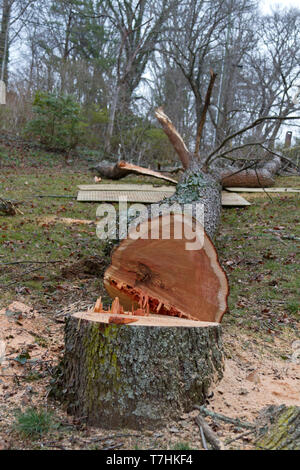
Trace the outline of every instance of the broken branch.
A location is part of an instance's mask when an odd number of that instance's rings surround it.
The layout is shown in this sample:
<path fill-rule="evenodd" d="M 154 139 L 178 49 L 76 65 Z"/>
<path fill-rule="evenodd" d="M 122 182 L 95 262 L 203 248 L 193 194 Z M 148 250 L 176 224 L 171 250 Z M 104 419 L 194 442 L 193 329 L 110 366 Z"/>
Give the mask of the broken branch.
<path fill-rule="evenodd" d="M 218 438 L 215 432 L 212 431 L 209 426 L 206 422 L 204 418 L 203 418 L 200 413 L 199 415 L 195 417 L 195 421 L 198 426 L 199 426 L 200 430 L 202 429 L 205 436 L 208 441 L 211 445 L 214 450 L 224 450 L 224 446 L 223 444 Z"/>
<path fill-rule="evenodd" d="M 214 73 L 212 69 L 210 71 L 210 80 L 207 91 L 204 105 L 203 110 L 201 115 L 197 132 L 196 141 L 195 151 L 195 155 L 199 155 L 200 142 L 201 140 L 204 124 L 205 124 L 207 111 L 210 104 L 210 101 L 214 84 L 217 74 Z"/>
<path fill-rule="evenodd" d="M 169 139 L 172 145 L 180 158 L 181 161 L 184 168 L 185 169 L 189 168 L 191 155 L 182 138 L 171 121 L 168 117 L 163 111 L 162 107 L 158 107 L 155 112 L 156 117 L 162 126 L 164 131 Z"/>
<path fill-rule="evenodd" d="M 196 410 L 197 409 L 206 416 L 209 416 L 216 419 L 221 420 L 228 423 L 233 424 L 238 427 L 242 428 L 251 429 L 255 429 L 256 427 L 254 424 L 246 422 L 242 422 L 240 419 L 236 418 L 231 418 L 221 414 L 212 411 L 207 409 L 207 408 L 202 405 L 202 406 L 195 405 Z"/>

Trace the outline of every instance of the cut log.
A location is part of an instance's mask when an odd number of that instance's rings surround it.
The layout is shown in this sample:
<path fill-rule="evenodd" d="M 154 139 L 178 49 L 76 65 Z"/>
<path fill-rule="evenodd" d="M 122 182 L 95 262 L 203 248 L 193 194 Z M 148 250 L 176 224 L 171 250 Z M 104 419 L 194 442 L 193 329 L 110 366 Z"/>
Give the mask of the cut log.
<path fill-rule="evenodd" d="M 145 220 L 132 229 L 126 238 L 112 254 L 112 263 L 105 273 L 104 278 L 104 285 L 112 298 L 118 297 L 123 307 L 130 310 L 132 305 L 143 307 L 149 306 L 149 310 L 155 314 L 174 316 L 199 321 L 220 322 L 227 308 L 228 284 L 226 276 L 218 261 L 217 253 L 213 244 L 203 229 L 202 225 L 190 216 L 175 214 L 166 214 L 155 218 Z"/>
<path fill-rule="evenodd" d="M 158 428 L 164 426 L 165 422 L 171 419 L 177 419 L 184 412 L 191 412 L 195 404 L 203 403 L 209 392 L 209 387 L 222 378 L 224 363 L 220 325 L 157 315 L 135 316 L 129 314 L 113 315 L 109 313 L 84 312 L 75 314 L 67 319 L 65 329 L 65 350 L 59 387 L 66 402 L 68 411 L 74 415 L 84 418 L 89 424 L 106 428 Z M 130 323 L 110 321 L 112 317 L 129 319 Z"/>
<path fill-rule="evenodd" d="M 231 187 L 254 187 L 252 188 L 261 187 L 265 187 L 267 188 L 273 186 L 275 183 L 274 174 L 266 168 L 254 170 L 250 169 L 237 172 L 227 170 L 221 173 L 221 183 L 224 188 Z"/>
<path fill-rule="evenodd" d="M 280 157 L 276 156 L 270 158 L 264 162 L 259 164 L 257 168 L 255 169 L 250 168 L 245 170 L 231 169 L 225 170 L 221 172 L 221 182 L 223 187 L 254 187 L 252 188 L 261 187 L 270 187 L 274 185 L 275 181 L 275 176 L 282 166 L 282 162 Z"/>
<path fill-rule="evenodd" d="M 130 174 L 133 174 L 149 176 L 171 182 L 172 183 L 177 184 L 177 181 L 174 179 L 164 175 L 159 172 L 146 168 L 135 165 L 124 161 L 120 161 L 113 166 L 107 163 L 103 163 L 89 169 L 97 176 L 98 176 L 114 180 L 118 180 L 123 178 Z"/>

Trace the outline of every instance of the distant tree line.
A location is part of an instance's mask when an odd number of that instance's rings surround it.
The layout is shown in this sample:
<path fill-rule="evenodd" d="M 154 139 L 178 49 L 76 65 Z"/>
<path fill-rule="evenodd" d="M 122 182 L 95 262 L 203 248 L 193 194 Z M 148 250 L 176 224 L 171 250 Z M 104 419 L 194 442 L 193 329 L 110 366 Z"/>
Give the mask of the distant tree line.
<path fill-rule="evenodd" d="M 211 69 L 217 74 L 210 105 L 200 144 L 200 152 L 205 153 L 242 127 L 263 116 L 278 115 L 286 117 L 296 113 L 299 106 L 293 99 L 300 81 L 300 9 L 273 10 L 271 15 L 262 16 L 256 0 L 1 0 L 0 5 L 0 71 L 7 86 L 7 106 L 0 107 L 1 129 L 35 138 L 48 147 L 67 150 L 82 145 L 98 150 L 103 157 L 122 158 L 141 164 L 159 161 L 172 162 L 173 151 L 165 135 L 157 126 L 154 116 L 155 107 L 162 105 L 185 140 L 190 143 L 201 118 Z M 283 120 L 262 122 L 244 134 L 240 134 L 227 145 L 241 146 L 247 143 L 263 143 L 270 149 L 277 147 Z M 243 151 L 251 158 L 251 150 Z"/>

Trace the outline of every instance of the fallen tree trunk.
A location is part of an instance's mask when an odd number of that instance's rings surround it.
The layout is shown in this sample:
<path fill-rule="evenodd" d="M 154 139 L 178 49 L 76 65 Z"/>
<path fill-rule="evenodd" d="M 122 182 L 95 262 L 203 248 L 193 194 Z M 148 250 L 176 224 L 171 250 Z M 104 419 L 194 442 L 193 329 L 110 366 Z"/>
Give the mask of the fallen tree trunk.
<path fill-rule="evenodd" d="M 4 199 L 0 197 L 0 215 L 8 215 L 10 216 L 18 214 L 24 214 L 16 207 L 16 203 L 14 203 L 6 199 Z"/>
<path fill-rule="evenodd" d="M 90 168 L 94 175 L 114 180 L 118 180 L 123 178 L 130 174 L 133 174 L 149 176 L 171 182 L 177 185 L 177 181 L 171 178 L 153 170 L 135 165 L 124 161 L 121 161 L 112 166 L 109 164 L 103 163 L 96 166 Z"/>
<path fill-rule="evenodd" d="M 113 251 L 111 264 L 104 274 L 104 284 L 111 298 L 118 297 L 123 307 L 129 310 L 134 306 L 148 308 L 151 313 L 189 319 L 199 321 L 220 322 L 227 309 L 228 285 L 226 276 L 218 261 L 216 250 L 213 244 L 203 229 L 202 225 L 193 218 L 189 216 L 163 214 L 159 217 L 145 220 L 128 233 L 128 237 Z"/>

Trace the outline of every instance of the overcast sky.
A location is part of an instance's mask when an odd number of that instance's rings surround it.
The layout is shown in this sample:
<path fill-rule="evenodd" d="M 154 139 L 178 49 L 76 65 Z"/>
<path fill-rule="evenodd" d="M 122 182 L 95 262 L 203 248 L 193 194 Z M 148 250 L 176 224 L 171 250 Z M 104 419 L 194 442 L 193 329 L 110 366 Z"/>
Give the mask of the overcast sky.
<path fill-rule="evenodd" d="M 276 5 L 283 7 L 287 6 L 288 7 L 292 6 L 295 7 L 300 7 L 300 0 L 260 0 L 261 2 L 261 6 L 263 13 L 270 13 L 270 9 Z"/>

